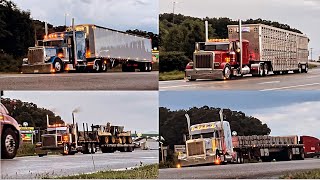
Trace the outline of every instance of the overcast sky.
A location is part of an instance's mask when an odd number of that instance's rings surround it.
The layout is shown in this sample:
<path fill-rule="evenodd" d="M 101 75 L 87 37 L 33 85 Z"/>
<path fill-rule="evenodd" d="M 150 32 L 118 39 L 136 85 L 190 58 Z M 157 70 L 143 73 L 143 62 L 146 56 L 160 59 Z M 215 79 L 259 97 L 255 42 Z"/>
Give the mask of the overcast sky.
<path fill-rule="evenodd" d="M 160 94 L 160 106 L 168 108 L 172 110 L 183 109 L 188 109 L 191 107 L 201 107 L 205 105 L 218 108 L 228 108 L 235 111 L 241 111 L 250 116 L 256 117 L 269 126 L 271 130 L 271 135 L 311 135 L 320 138 L 320 133 L 319 129 L 320 125 L 320 115 L 319 111 L 320 107 L 320 91 L 286 91 L 268 92 L 246 91 L 199 91 L 195 92 L 189 91 L 174 91 L 170 92 L 162 91 Z"/>
<path fill-rule="evenodd" d="M 124 31 L 130 29 L 136 29 L 158 33 L 158 17 L 159 11 L 158 0 L 45 0 L 47 1 L 39 0 L 13 0 L 21 10 L 30 10 L 32 18 L 48 22 L 56 26 L 65 24 L 65 13 L 70 14 L 67 18 L 67 25 L 71 25 L 71 18 L 74 17 L 76 24 L 94 24 L 118 30 Z"/>
<path fill-rule="evenodd" d="M 226 1 L 212 0 L 160 0 L 160 13 L 173 13 L 173 1 L 177 2 L 175 6 L 175 14 L 181 14 L 190 16 L 203 18 L 204 17 L 227 17 L 235 20 L 239 19 L 255 19 L 260 18 L 290 25 L 292 27 L 300 30 L 310 38 L 309 48 L 313 48 L 313 59 L 318 59 L 320 52 L 320 36 L 319 32 L 320 24 L 320 0 L 247 0 L 230 0 Z"/>
<path fill-rule="evenodd" d="M 37 104 L 39 107 L 51 110 L 61 117 L 66 123 L 72 123 L 72 117 L 71 112 L 76 109 L 80 110 L 75 115 L 76 122 L 80 123 L 82 128 L 82 123 L 95 124 L 102 124 L 106 125 L 108 121 L 115 125 L 124 125 L 126 130 L 136 131 L 141 133 L 154 132 L 158 132 L 159 127 L 158 116 L 158 91 L 4 91 L 4 98 L 8 97 L 12 99 L 19 99 L 25 102 L 31 102 Z"/>

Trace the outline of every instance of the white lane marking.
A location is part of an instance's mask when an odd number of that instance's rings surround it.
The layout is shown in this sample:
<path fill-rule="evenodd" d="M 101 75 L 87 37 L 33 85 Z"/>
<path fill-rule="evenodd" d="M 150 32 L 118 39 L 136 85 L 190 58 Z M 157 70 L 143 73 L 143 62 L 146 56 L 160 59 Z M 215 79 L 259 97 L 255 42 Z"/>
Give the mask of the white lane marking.
<path fill-rule="evenodd" d="M 320 77 L 320 75 L 317 75 L 313 76 L 308 76 L 305 78 L 315 78 Z"/>
<path fill-rule="evenodd" d="M 268 81 L 270 82 L 266 82 L 256 83 L 259 84 L 269 84 L 276 83 L 280 83 L 280 81 Z"/>
<path fill-rule="evenodd" d="M 276 90 L 287 89 L 301 87 L 312 86 L 316 85 L 320 85 L 320 83 L 314 83 L 310 84 L 306 84 L 300 85 L 290 86 L 275 88 L 267 89 L 259 90 L 262 91 L 271 91 Z"/>

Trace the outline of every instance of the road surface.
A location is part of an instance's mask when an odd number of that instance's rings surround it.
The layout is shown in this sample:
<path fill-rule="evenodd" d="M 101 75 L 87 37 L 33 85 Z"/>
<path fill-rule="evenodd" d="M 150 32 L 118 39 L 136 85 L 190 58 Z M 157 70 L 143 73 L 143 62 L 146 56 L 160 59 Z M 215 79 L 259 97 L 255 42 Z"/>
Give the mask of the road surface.
<path fill-rule="evenodd" d="M 158 90 L 158 71 L 151 72 L 137 72 L 127 73 L 119 72 L 97 73 L 72 73 L 50 74 L 0 74 L 0 89 L 3 90 Z"/>
<path fill-rule="evenodd" d="M 139 166 L 141 162 L 144 164 L 153 164 L 158 163 L 158 151 L 152 150 L 149 151 L 145 150 L 134 150 L 136 151 L 123 153 L 124 152 L 108 153 L 104 154 L 100 153 L 92 154 L 83 154 L 79 153 L 75 155 L 71 156 L 54 155 L 41 157 L 36 156 L 26 157 L 17 157 L 13 159 L 9 160 L 1 160 L 1 179 L 6 178 L 10 178 L 21 179 L 19 178 L 27 179 L 39 177 L 46 177 L 63 176 L 82 173 L 87 173 L 104 170 L 117 169 L 126 169 L 124 168 Z M 93 165 L 92 156 L 95 164 L 95 170 Z"/>
<path fill-rule="evenodd" d="M 161 91 L 180 90 L 256 90 L 263 91 L 286 90 L 320 90 L 320 68 L 311 69 L 308 73 L 295 74 L 291 73 L 285 75 L 269 75 L 266 77 L 257 77 L 247 76 L 240 78 L 225 81 L 209 80 L 198 80 L 194 82 L 190 82 L 185 80 L 165 81 L 159 82 L 159 88 Z"/>
<path fill-rule="evenodd" d="M 299 161 L 300 160 L 293 161 L 273 162 L 257 163 L 237 164 L 233 164 L 214 166 L 202 166 L 178 168 L 164 169 L 159 169 L 159 178 L 162 179 L 216 179 L 216 178 L 223 179 L 236 179 L 240 178 L 255 179 L 271 178 L 275 179 L 282 175 L 284 175 L 288 172 L 293 172 L 299 170 L 320 169 L 320 159 L 306 159 Z"/>

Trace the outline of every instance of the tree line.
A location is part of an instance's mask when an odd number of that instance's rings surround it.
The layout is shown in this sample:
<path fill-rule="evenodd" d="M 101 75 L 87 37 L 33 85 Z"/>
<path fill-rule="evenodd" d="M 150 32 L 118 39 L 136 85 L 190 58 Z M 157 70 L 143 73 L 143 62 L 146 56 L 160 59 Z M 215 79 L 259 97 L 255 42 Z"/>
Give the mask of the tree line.
<path fill-rule="evenodd" d="M 184 144 L 184 135 L 188 135 L 188 131 L 187 122 L 185 116 L 186 112 L 190 117 L 191 121 L 191 125 L 196 124 L 209 122 L 216 121 L 220 121 L 219 112 L 221 108 L 216 108 L 207 106 L 199 107 L 193 107 L 187 110 L 182 109 L 180 110 L 171 110 L 165 107 L 160 107 L 159 110 L 160 118 L 159 122 L 160 126 L 160 134 L 164 139 L 164 145 L 168 145 L 172 150 L 174 145 L 179 145 Z M 246 115 L 244 112 L 238 111 L 233 111 L 229 109 L 224 109 L 223 112 L 225 120 L 226 120 L 230 123 L 231 131 L 236 131 L 238 135 L 242 136 L 257 135 L 269 135 L 271 131 L 267 124 L 262 123 L 258 118 Z"/>
<path fill-rule="evenodd" d="M 223 39 L 228 38 L 228 34 L 227 25 L 237 25 L 238 21 L 226 17 L 202 18 L 187 16 L 180 14 L 165 13 L 159 15 L 159 22 L 160 50 L 161 61 L 162 65 L 160 63 L 160 71 L 171 71 L 172 68 L 178 70 L 180 67 L 172 67 L 167 69 L 166 61 L 170 58 L 167 54 L 169 51 L 172 55 L 172 52 L 182 52 L 180 59 L 186 59 L 184 58 L 192 59 L 193 54 L 195 45 L 195 42 L 201 42 L 205 41 L 205 29 L 204 22 L 208 21 L 209 38 L 219 38 Z M 300 30 L 293 28 L 288 25 L 273 21 L 265 20 L 259 18 L 257 19 L 248 19 L 241 22 L 244 24 L 263 24 L 287 30 L 303 34 Z M 184 60 L 183 61 L 175 64 L 182 64 L 185 66 L 188 62 Z"/>
<path fill-rule="evenodd" d="M 39 127 L 42 129 L 46 129 L 47 125 L 47 114 L 49 117 L 49 123 L 52 124 L 63 124 L 64 122 L 60 117 L 50 110 L 40 107 L 36 106 L 38 105 L 33 103 L 28 102 L 24 102 L 20 100 L 13 99 L 7 98 L 3 98 L 2 100 L 1 98 L 1 103 L 6 107 L 9 112 L 10 116 L 14 118 L 18 123 L 22 125 L 24 123 L 22 122 L 27 122 L 29 127 Z"/>

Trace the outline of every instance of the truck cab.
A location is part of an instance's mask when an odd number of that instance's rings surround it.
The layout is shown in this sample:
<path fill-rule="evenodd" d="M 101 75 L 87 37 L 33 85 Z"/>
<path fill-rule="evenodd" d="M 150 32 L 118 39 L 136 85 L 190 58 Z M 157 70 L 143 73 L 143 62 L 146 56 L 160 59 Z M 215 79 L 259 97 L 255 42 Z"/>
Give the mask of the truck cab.
<path fill-rule="evenodd" d="M 1 145 L 1 158 L 4 159 L 11 159 L 15 157 L 21 142 L 21 135 L 19 126 L 16 120 L 10 116 L 8 111 L 5 106 L 1 103 L 0 104 L 0 125 Z"/>
<path fill-rule="evenodd" d="M 229 79 L 232 75 L 236 75 L 240 74 L 240 42 L 236 39 L 232 40 L 228 39 L 210 39 L 206 42 L 197 42 L 195 47 L 195 51 L 193 57 L 193 61 L 188 63 L 186 67 L 186 78 L 190 81 L 194 81 L 197 79 Z M 242 49 L 243 65 L 247 65 L 249 60 L 248 49 L 249 41 L 243 40 L 242 43 Z"/>

